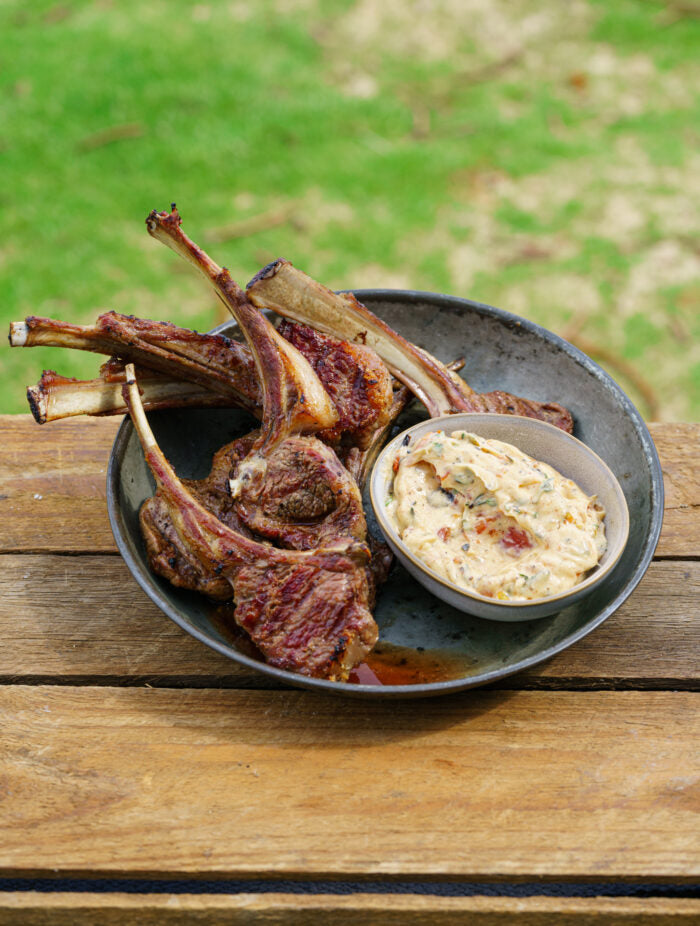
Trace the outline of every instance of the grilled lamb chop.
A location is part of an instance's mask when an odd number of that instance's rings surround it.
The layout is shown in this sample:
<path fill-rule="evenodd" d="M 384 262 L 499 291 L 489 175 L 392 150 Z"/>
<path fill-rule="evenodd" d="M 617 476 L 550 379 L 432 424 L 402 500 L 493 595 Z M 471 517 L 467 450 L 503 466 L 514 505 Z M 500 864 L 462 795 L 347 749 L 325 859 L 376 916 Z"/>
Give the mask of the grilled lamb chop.
<path fill-rule="evenodd" d="M 491 411 L 540 418 L 570 432 L 574 429 L 570 412 L 555 403 L 542 403 L 517 397 L 501 392 L 478 395 L 459 377 L 452 375 L 445 365 L 428 353 L 407 341 L 372 313 L 351 294 L 338 294 L 316 282 L 286 260 L 278 259 L 261 270 L 248 284 L 247 293 L 251 301 L 260 308 L 267 307 L 288 319 L 307 324 L 326 334 L 371 346 L 384 361 L 392 374 L 408 386 L 425 405 L 431 417 L 457 412 L 474 412 Z"/>
<path fill-rule="evenodd" d="M 31 316 L 23 322 L 11 322 L 10 339 L 12 346 L 67 346 L 102 352 L 118 352 L 120 357 L 139 359 L 148 348 L 148 365 L 168 370 L 168 375 L 140 366 L 139 377 L 146 409 L 185 407 L 243 407 L 260 416 L 261 396 L 252 355 L 246 346 L 221 335 L 202 335 L 165 323 L 108 313 L 100 317 L 95 326 L 82 326 Z M 373 432 L 387 421 L 392 399 L 392 379 L 381 359 L 371 349 L 320 334 L 304 325 L 283 322 L 280 333 L 308 359 L 338 412 L 338 422 L 318 435 L 328 444 L 363 447 Z M 30 407 L 38 424 L 78 414 L 112 415 L 126 412 L 120 389 L 124 379 L 123 363 L 113 358 L 95 380 L 81 381 L 64 377 L 46 370 L 38 384 L 27 389 Z M 167 355 L 155 354 L 154 345 L 166 345 Z M 222 375 L 231 384 L 229 391 L 220 391 Z M 194 363 L 199 382 L 188 381 Z M 201 385 L 209 370 L 213 376 L 206 386 Z M 188 351 L 183 361 L 183 347 Z M 109 325 L 110 335 L 104 333 Z"/>
<path fill-rule="evenodd" d="M 370 349 L 323 335 L 303 325 L 282 322 L 281 332 L 309 361 L 335 406 L 338 416 L 337 424 L 321 432 L 318 437 L 332 446 L 364 446 L 375 430 L 387 423 L 392 401 L 392 379 L 381 359 Z M 139 366 L 139 381 L 146 409 L 186 407 L 243 407 L 260 417 L 261 397 L 252 356 L 247 346 L 219 335 L 197 335 L 204 367 L 209 368 L 215 358 L 216 368 L 230 377 L 232 390 L 226 394 L 187 380 L 189 370 L 185 364 L 179 369 L 177 353 L 169 357 L 170 376 Z M 98 416 L 123 414 L 126 410 L 121 393 L 124 376 L 124 362 L 112 357 L 101 369 L 98 379 L 83 381 L 64 377 L 52 371 L 44 371 L 38 384 L 27 388 L 27 397 L 35 420 L 40 424 L 66 417 L 83 414 Z M 32 318 L 33 322 L 43 321 L 41 341 L 30 340 L 24 347 L 38 343 L 65 346 L 64 331 L 80 327 L 52 320 Z M 94 350 L 97 342 L 103 349 L 118 348 L 121 356 L 130 356 L 130 342 L 120 344 L 86 338 L 78 342 Z M 138 319 L 139 327 L 154 337 L 163 331 L 163 323 Z M 178 336 L 183 341 L 195 333 L 169 325 L 167 333 L 171 342 Z M 11 323 L 15 331 L 25 323 Z M 82 326 L 85 332 L 98 326 Z"/>
<path fill-rule="evenodd" d="M 473 391 L 463 380 L 452 375 L 442 363 L 403 338 L 365 308 L 350 294 L 337 294 L 296 269 L 289 261 L 278 259 L 261 270 L 247 286 L 247 293 L 251 301 L 260 308 L 269 307 L 285 318 L 311 325 L 321 332 L 373 347 L 382 358 L 394 376 L 404 382 L 425 405 L 432 417 L 463 410 L 465 400 Z"/>
<path fill-rule="evenodd" d="M 151 213 L 147 221 L 149 231 L 197 266 L 204 274 L 236 318 L 247 340 L 260 373 L 264 399 L 261 430 L 236 441 L 225 451 L 232 470 L 231 491 L 235 516 L 249 531 L 286 548 L 308 550 L 329 545 L 336 547 L 349 546 L 366 539 L 366 525 L 359 489 L 332 449 L 316 438 L 304 433 L 305 420 L 299 420 L 298 406 L 306 406 L 298 386 L 302 376 L 314 376 L 307 362 L 246 299 L 227 273 L 223 271 L 181 231 L 179 214 L 175 210 L 171 213 Z M 300 357 L 305 365 L 300 374 L 294 365 Z"/>
<path fill-rule="evenodd" d="M 129 365 L 124 397 L 142 445 L 146 461 L 156 481 L 159 495 L 167 510 L 172 528 L 179 540 L 206 569 L 231 585 L 236 604 L 235 618 L 271 665 L 308 676 L 340 680 L 346 680 L 350 670 L 364 658 L 377 641 L 377 628 L 367 604 L 369 592 L 365 567 L 370 555 L 366 544 L 358 542 L 308 551 L 280 550 L 252 539 L 226 525 L 207 510 L 179 480 L 158 447 L 147 421 L 140 399 L 133 366 Z"/>
<path fill-rule="evenodd" d="M 141 527 L 145 540 L 152 569 L 176 586 L 202 593 L 213 599 L 224 601 L 230 599 L 233 590 L 227 580 L 208 570 L 180 540 L 171 522 L 165 502 L 158 491 L 155 496 L 144 503 L 140 515 Z M 222 447 L 214 456 L 209 476 L 200 480 L 183 480 L 183 484 L 206 509 L 229 527 L 245 534 L 249 533 L 236 514 L 236 503 L 229 493 L 229 479 L 241 456 L 245 454 L 249 440 L 240 438 Z M 388 422 L 375 430 L 368 446 L 362 451 L 355 446 L 344 448 L 343 463 L 359 486 L 363 485 L 379 452 L 388 438 L 392 426 L 413 397 L 407 387 L 401 386 L 394 391 Z M 385 544 L 370 536 L 369 540 L 372 557 L 368 567 L 369 603 L 373 606 L 377 588 L 386 580 L 392 561 L 391 552 Z M 459 370 L 464 361 L 459 360 L 450 365 L 450 369 Z M 289 500 L 284 492 L 283 502 L 289 507 Z M 139 387 L 143 393 L 143 386 L 139 378 Z"/>
<path fill-rule="evenodd" d="M 231 405 L 259 413 L 260 393 L 255 365 L 250 353 L 242 344 L 223 335 L 204 335 L 164 322 L 157 322 L 110 312 L 100 315 L 94 325 L 83 326 L 31 315 L 23 322 L 11 322 L 9 339 L 12 346 L 60 346 L 118 356 L 174 379 L 194 383 L 226 397 Z"/>
<path fill-rule="evenodd" d="M 281 328 L 310 361 L 340 412 L 340 422 L 323 436 L 328 442 L 336 443 L 342 430 L 342 443 L 362 445 L 389 407 L 386 370 L 376 385 L 376 353 L 359 354 L 360 344 L 351 344 L 352 340 L 369 341 L 396 376 L 406 384 L 434 416 L 455 411 L 504 413 L 539 418 L 570 432 L 574 429 L 571 414 L 559 404 L 529 400 L 500 391 L 478 394 L 437 359 L 408 342 L 348 294 L 339 295 L 317 283 L 282 259 L 263 269 L 247 286 L 251 301 L 260 306 L 268 305 L 281 315 L 312 327 L 313 335 L 298 327 Z M 186 380 L 231 397 L 230 404 L 256 412 L 260 398 L 252 356 L 242 344 L 220 335 L 202 335 L 162 322 L 153 322 L 111 312 L 100 316 L 95 326 L 80 326 L 34 316 L 10 324 L 10 343 L 14 346 L 53 345 L 116 354 L 181 380 Z M 124 408 L 112 391 L 96 383 L 101 398 L 90 398 L 88 385 L 70 390 L 67 379 L 61 378 L 60 399 L 53 414 L 51 392 L 59 383 L 48 378 L 27 394 L 38 423 L 68 414 L 81 414 L 83 401 L 89 414 L 117 414 Z M 172 384 L 165 387 L 164 407 L 196 405 L 192 391 Z M 357 360 L 365 380 L 352 380 Z M 352 426 L 366 420 L 366 429 L 361 426 L 353 434 Z M 323 341 L 322 331 L 336 341 Z M 208 398 L 202 405 L 219 404 Z M 342 352 L 332 345 L 344 344 Z M 42 413 L 47 405 L 49 417 Z"/>
<path fill-rule="evenodd" d="M 278 333 L 266 318 L 253 307 L 225 270 L 219 267 L 183 233 L 179 214 L 174 207 L 171 214 L 152 212 L 147 219 L 148 231 L 196 266 L 208 280 L 237 320 L 252 352 L 259 372 L 263 396 L 263 411 L 260 431 L 239 443 L 240 454 L 235 461 L 231 490 L 236 502 L 236 514 L 251 531 L 284 546 L 300 549 L 310 549 L 344 537 L 348 543 L 365 538 L 366 527 L 359 489 L 331 449 L 305 432 L 333 427 L 337 420 L 315 418 L 309 428 L 309 400 L 303 391 L 313 377 L 318 386 L 317 394 L 327 395 L 306 359 Z"/>
<path fill-rule="evenodd" d="M 338 415 L 329 397 L 307 360 L 274 329 L 269 320 L 256 310 L 225 268 L 220 267 L 182 231 L 179 213 L 174 203 L 170 213 L 152 211 L 145 221 L 149 234 L 169 247 L 193 265 L 205 278 L 219 298 L 237 321 L 252 353 L 262 394 L 262 427 L 243 466 L 247 477 L 255 482 L 256 474 L 264 472 L 264 455 L 290 434 L 317 431 L 337 424 Z"/>
<path fill-rule="evenodd" d="M 339 501 L 322 518 L 326 501 L 323 497 L 324 483 L 319 490 L 313 484 L 306 494 L 302 474 L 287 471 L 280 473 L 280 483 L 273 483 L 272 495 L 277 491 L 283 514 L 287 515 L 286 529 L 280 529 L 279 518 L 265 524 L 266 508 L 247 523 L 258 528 L 261 535 L 274 538 L 283 546 L 299 549 L 312 549 L 315 534 L 333 540 L 333 530 L 343 529 L 362 540 L 364 525 L 352 482 L 344 498 L 349 473 L 336 470 Z M 192 552 L 180 539 L 173 526 L 165 501 L 158 490 L 153 497 L 145 501 L 140 512 L 140 522 L 151 569 L 176 586 L 203 594 L 213 599 L 223 601 L 231 599 L 232 591 L 229 583 L 196 559 Z M 201 480 L 182 480 L 183 484 L 201 505 L 225 524 L 245 536 L 254 536 L 238 515 L 239 501 L 232 498 L 229 489 L 230 478 L 253 439 L 249 436 L 235 440 L 221 448 L 214 456 L 209 475 Z M 388 546 L 370 536 L 369 541 L 372 557 L 368 567 L 369 603 L 373 607 L 377 587 L 386 580 L 392 559 Z M 363 470 L 362 464 L 370 454 L 372 463 L 385 440 L 358 454 L 357 473 L 366 476 L 369 470 Z M 294 523 L 293 515 L 310 514 L 308 505 L 318 505 L 308 523 Z M 318 461 L 322 476 L 326 477 L 324 458 Z M 397 414 L 405 405 L 397 404 Z M 273 461 L 271 472 L 276 468 L 277 461 Z M 269 493 L 265 499 L 269 511 L 269 506 Z M 306 462 L 304 472 L 310 468 Z M 321 494 L 321 503 L 316 502 Z"/>

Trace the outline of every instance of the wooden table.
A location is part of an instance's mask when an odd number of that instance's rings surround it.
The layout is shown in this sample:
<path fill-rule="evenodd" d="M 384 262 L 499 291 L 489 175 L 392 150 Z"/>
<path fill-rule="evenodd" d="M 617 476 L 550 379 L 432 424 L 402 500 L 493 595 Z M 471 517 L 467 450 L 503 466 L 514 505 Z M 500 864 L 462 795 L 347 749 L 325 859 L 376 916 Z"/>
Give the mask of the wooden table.
<path fill-rule="evenodd" d="M 119 420 L 70 420 L 38 428 L 27 416 L 0 417 L 0 634 L 0 731 L 0 839 L 0 923 L 207 923 L 441 924 L 700 923 L 699 875 L 698 706 L 700 487 L 696 462 L 700 425 L 653 425 L 666 479 L 666 521 L 655 560 L 632 598 L 597 631 L 548 663 L 497 687 L 421 701 L 375 703 L 278 688 L 198 643 L 161 614 L 136 585 L 115 549 L 105 507 L 105 467 Z"/>

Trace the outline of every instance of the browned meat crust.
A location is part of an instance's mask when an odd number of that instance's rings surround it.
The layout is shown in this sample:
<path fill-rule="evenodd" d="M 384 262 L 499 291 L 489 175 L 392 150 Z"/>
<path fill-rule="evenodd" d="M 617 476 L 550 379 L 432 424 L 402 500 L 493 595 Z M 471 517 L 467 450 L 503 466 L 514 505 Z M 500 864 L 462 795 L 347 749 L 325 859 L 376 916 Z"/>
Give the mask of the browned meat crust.
<path fill-rule="evenodd" d="M 343 655 L 345 665 L 358 663 L 376 643 L 377 631 L 375 622 L 368 619 L 369 589 L 365 570 L 357 568 L 329 571 L 306 565 L 282 567 L 260 565 L 240 569 L 234 580 L 237 623 L 247 631 L 271 665 L 313 676 L 338 675 L 338 657 Z"/>
<path fill-rule="evenodd" d="M 336 425 L 319 433 L 319 438 L 332 446 L 337 446 L 341 441 L 361 449 L 366 448 L 374 432 L 388 421 L 393 396 L 392 379 L 385 365 L 372 349 L 325 335 L 308 326 L 282 320 L 277 330 L 308 359 L 338 410 L 339 419 Z"/>

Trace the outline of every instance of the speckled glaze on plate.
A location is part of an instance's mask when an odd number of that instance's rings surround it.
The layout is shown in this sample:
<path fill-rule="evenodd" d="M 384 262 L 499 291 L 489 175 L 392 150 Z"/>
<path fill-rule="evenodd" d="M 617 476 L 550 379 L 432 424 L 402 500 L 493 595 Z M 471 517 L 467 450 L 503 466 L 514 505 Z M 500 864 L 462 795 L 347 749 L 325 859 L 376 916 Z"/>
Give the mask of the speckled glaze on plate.
<path fill-rule="evenodd" d="M 358 299 L 405 336 L 447 362 L 461 355 L 467 359 L 462 375 L 478 391 L 501 389 L 533 399 L 557 401 L 569 408 L 575 418 L 575 436 L 592 448 L 608 465 L 623 487 L 631 519 L 628 543 L 616 568 L 590 596 L 550 617 L 513 624 L 501 624 L 466 615 L 435 599 L 398 564 L 381 591 L 375 612 L 380 631 L 379 659 L 393 652 L 410 661 L 414 653 L 417 664 L 441 666 L 441 672 L 425 673 L 427 680 L 414 684 L 346 684 L 314 679 L 272 668 L 244 652 L 216 617 L 210 604 L 200 596 L 179 590 L 150 572 L 138 524 L 138 508 L 153 492 L 154 485 L 130 421 L 125 419 L 117 435 L 109 461 L 107 484 L 109 517 L 117 545 L 137 582 L 166 615 L 199 640 L 236 661 L 285 683 L 344 695 L 387 698 L 437 695 L 493 682 L 544 661 L 579 640 L 608 618 L 628 597 L 646 572 L 657 544 L 663 517 L 663 480 L 658 455 L 641 415 L 617 384 L 586 355 L 547 330 L 504 311 L 456 297 L 411 291 L 357 290 Z M 181 477 L 201 478 L 208 473 L 212 455 L 219 447 L 250 429 L 254 423 L 248 414 L 235 410 L 173 410 L 148 415 L 159 444 Z M 402 416 L 396 430 L 402 430 L 426 416 L 416 402 Z M 367 498 L 365 506 L 371 530 L 380 535 Z M 236 329 L 232 322 L 217 329 L 230 333 Z"/>

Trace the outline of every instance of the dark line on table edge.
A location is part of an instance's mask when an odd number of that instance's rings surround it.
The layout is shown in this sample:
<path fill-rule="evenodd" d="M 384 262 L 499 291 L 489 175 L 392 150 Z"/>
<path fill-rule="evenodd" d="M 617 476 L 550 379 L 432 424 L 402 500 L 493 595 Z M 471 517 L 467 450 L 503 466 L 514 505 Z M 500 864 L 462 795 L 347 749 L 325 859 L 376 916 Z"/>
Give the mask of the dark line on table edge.
<path fill-rule="evenodd" d="M 167 894 L 256 894 L 278 893 L 302 895 L 330 894 L 339 896 L 357 894 L 421 895 L 451 897 L 479 896 L 506 897 L 587 897 L 700 898 L 700 883 L 680 884 L 660 881 L 647 883 L 596 881 L 576 882 L 561 880 L 543 881 L 443 880 L 397 879 L 373 880 L 350 879 L 306 881 L 279 879 L 247 879 L 197 880 L 189 878 L 148 880 L 133 878 L 106 878 L 98 876 L 87 878 L 28 878 L 12 877 L 0 878 L 0 892 L 92 893 Z"/>
<path fill-rule="evenodd" d="M 142 688 L 180 690 L 208 690 L 277 691 L 300 692 L 298 687 L 254 678 L 246 679 L 222 676 L 169 676 L 147 675 L 128 677 L 113 675 L 92 676 L 86 675 L 64 676 L 42 675 L 14 675 L 0 675 L 0 687 L 22 686 L 29 687 L 85 687 Z M 509 679 L 503 679 L 470 690 L 475 691 L 516 691 L 520 690 L 535 691 L 588 692 L 602 691 L 675 692 L 700 692 L 700 678 L 606 678 L 596 677 L 586 678 L 554 677 L 530 678 L 516 674 Z M 466 694 L 466 690 L 453 693 Z"/>

